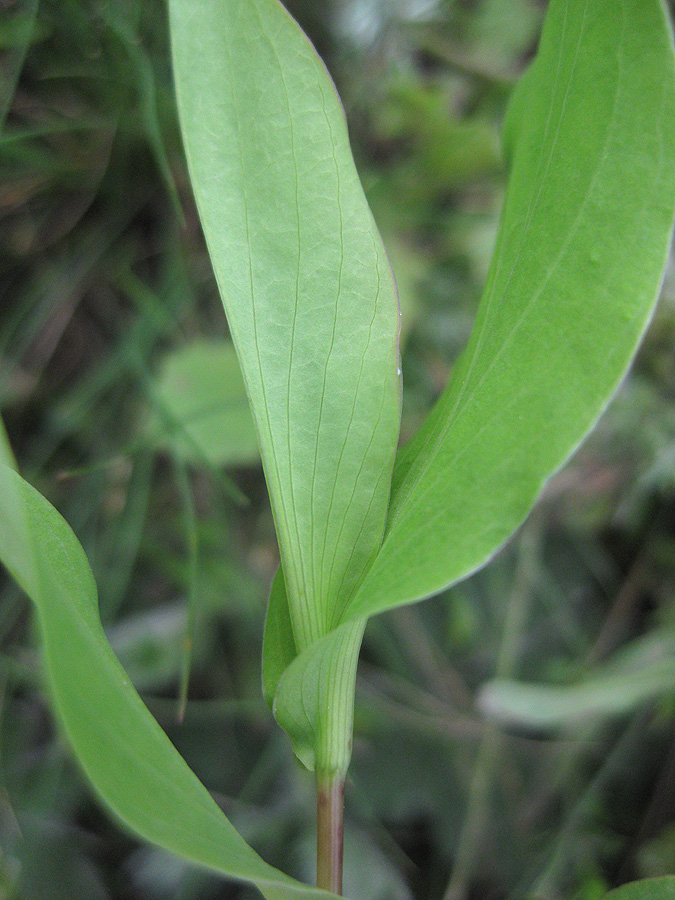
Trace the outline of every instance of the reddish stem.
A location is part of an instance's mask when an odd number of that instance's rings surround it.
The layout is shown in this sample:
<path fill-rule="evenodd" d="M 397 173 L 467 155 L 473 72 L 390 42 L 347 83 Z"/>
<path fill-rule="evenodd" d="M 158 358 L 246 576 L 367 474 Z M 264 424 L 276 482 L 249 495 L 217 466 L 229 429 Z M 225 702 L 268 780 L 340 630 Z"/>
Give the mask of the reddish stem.
<path fill-rule="evenodd" d="M 317 886 L 341 896 L 342 892 L 344 809 L 344 779 L 338 776 L 323 777 L 317 774 Z"/>

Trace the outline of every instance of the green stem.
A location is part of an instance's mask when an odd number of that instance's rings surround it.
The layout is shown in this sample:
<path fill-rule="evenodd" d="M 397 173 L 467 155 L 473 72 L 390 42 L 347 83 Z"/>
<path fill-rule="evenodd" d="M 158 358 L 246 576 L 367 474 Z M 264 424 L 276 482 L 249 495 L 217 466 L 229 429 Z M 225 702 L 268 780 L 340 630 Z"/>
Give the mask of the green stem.
<path fill-rule="evenodd" d="M 344 778 L 339 775 L 323 776 L 317 772 L 317 887 L 331 891 L 338 895 L 342 895 L 343 845 L 344 819 Z"/>

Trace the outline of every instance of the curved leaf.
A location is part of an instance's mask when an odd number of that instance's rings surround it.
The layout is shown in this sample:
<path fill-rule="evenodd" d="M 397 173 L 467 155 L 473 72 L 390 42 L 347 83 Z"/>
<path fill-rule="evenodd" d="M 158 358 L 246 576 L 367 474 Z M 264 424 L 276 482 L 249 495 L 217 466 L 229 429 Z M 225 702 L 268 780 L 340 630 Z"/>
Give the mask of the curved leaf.
<path fill-rule="evenodd" d="M 293 638 L 283 573 L 280 567 L 273 581 L 266 619 L 262 661 L 263 691 L 277 721 L 291 738 L 295 754 L 308 769 L 321 771 L 323 775 L 346 772 L 350 763 L 352 740 L 355 681 L 359 652 L 366 620 L 357 620 L 338 627 L 299 654 Z"/>
<path fill-rule="evenodd" d="M 392 273 L 353 165 L 344 116 L 332 83 L 317 54 L 277 0 L 170 0 L 175 80 L 188 162 L 205 235 L 257 425 L 287 585 L 290 616 L 298 648 L 302 650 L 330 630 L 375 555 L 383 536 L 400 416 L 397 337 L 398 311 Z"/>
<path fill-rule="evenodd" d="M 107 643 L 98 615 L 95 584 L 83 550 L 67 524 L 53 507 L 36 491 L 7 466 L 0 463 L 0 560 L 34 601 L 37 610 L 44 644 L 45 664 L 56 707 L 75 752 L 97 792 L 120 819 L 142 837 L 194 863 L 200 864 L 224 875 L 254 883 L 269 900 L 327 900 L 334 895 L 305 886 L 265 863 L 241 838 L 167 738 L 140 699 Z"/>
<path fill-rule="evenodd" d="M 669 245 L 675 202 L 675 85 L 671 36 L 660 0 L 553 0 L 549 8 L 537 57 L 515 94 L 506 128 L 511 170 L 496 249 L 472 336 L 436 409 L 397 459 L 386 536 L 380 552 L 349 607 L 348 615 L 358 618 L 436 593 L 481 566 L 522 522 L 546 479 L 559 468 L 597 420 L 626 370 L 654 306 Z"/>

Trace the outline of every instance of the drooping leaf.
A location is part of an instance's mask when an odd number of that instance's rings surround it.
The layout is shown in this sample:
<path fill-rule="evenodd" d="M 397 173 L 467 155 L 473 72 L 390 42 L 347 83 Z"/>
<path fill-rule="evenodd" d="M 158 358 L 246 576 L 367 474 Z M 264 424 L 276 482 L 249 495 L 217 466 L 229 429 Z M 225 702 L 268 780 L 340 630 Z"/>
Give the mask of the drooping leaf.
<path fill-rule="evenodd" d="M 578 725 L 586 726 L 591 718 L 599 721 L 628 712 L 640 703 L 667 693 L 675 693 L 675 636 L 671 633 L 655 633 L 635 641 L 583 681 L 570 685 L 551 685 L 526 683 L 510 680 L 496 680 L 486 683 L 479 692 L 477 704 L 483 714 L 502 723 L 545 729 L 569 728 Z"/>
<path fill-rule="evenodd" d="M 219 466 L 251 464 L 259 460 L 257 436 L 234 348 L 228 341 L 198 340 L 167 355 L 163 361 L 155 387 L 154 403 L 157 412 L 147 427 L 150 433 L 155 435 L 160 444 L 169 444 L 178 458 L 186 462 Z"/>
<path fill-rule="evenodd" d="M 537 57 L 515 93 L 505 130 L 511 169 L 495 252 L 472 336 L 437 407 L 396 461 L 386 536 L 381 550 L 349 607 L 348 616 L 360 617 L 433 594 L 480 567 L 524 519 L 546 479 L 563 463 L 599 417 L 626 370 L 654 306 L 669 245 L 675 202 L 675 85 L 671 36 L 660 0 L 588 0 L 582 3 L 553 0 L 549 8 Z"/>
<path fill-rule="evenodd" d="M 45 665 L 55 704 L 71 744 L 97 792 L 121 821 L 142 837 L 186 859 L 227 876 L 254 883 L 268 900 L 327 900 L 334 895 L 305 886 L 265 863 L 242 839 L 188 767 L 139 698 L 109 646 L 98 617 L 96 587 L 83 550 L 66 522 L 39 493 L 7 466 L 0 463 L 0 560 L 34 601 L 43 639 Z"/>
<path fill-rule="evenodd" d="M 171 25 L 177 95 L 191 177 L 213 265 L 253 409 L 279 541 L 293 631 L 299 650 L 328 633 L 375 555 L 383 535 L 400 415 L 400 388 L 397 367 L 398 311 L 391 271 L 354 168 L 344 116 L 332 84 L 317 54 L 277 0 L 170 0 Z"/>

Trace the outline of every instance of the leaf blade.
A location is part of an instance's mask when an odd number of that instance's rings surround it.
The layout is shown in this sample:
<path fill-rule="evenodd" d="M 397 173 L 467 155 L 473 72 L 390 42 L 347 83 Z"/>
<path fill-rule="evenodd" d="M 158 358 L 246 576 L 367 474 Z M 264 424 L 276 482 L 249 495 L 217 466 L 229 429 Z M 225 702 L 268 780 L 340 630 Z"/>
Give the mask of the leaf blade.
<path fill-rule="evenodd" d="M 333 895 L 305 886 L 267 864 L 244 842 L 175 749 L 142 702 L 110 648 L 97 615 L 95 583 L 82 548 L 67 524 L 49 503 L 8 466 L 0 462 L 0 560 L 29 595 L 37 608 L 44 646 L 46 670 L 58 712 L 76 754 L 96 790 L 116 816 L 140 836 L 190 861 L 229 877 L 254 883 L 269 900 L 319 900 Z"/>
<path fill-rule="evenodd" d="M 554 0 L 549 9 L 537 58 L 517 91 L 506 126 L 512 168 L 495 253 L 471 339 L 439 403 L 414 439 L 397 456 L 386 536 L 381 550 L 348 609 L 347 616 L 370 614 L 434 594 L 480 567 L 524 519 L 547 478 L 566 460 L 600 415 L 630 362 L 654 305 L 670 239 L 675 201 L 675 85 L 671 39 L 661 5 L 655 0 L 568 4 Z"/>
<path fill-rule="evenodd" d="M 351 158 L 343 112 L 327 73 L 313 49 L 276 0 L 234 0 L 230 3 L 171 1 L 175 75 L 185 142 L 195 192 L 214 267 L 255 416 L 278 535 L 295 637 L 301 649 L 328 632 L 373 558 L 383 534 L 400 413 L 397 349 L 398 311 L 391 272 Z"/>
<path fill-rule="evenodd" d="M 262 653 L 262 672 L 263 694 L 268 705 L 272 710 L 280 678 L 298 654 L 293 634 L 286 588 L 282 570 L 280 566 L 272 582 L 265 623 Z"/>

